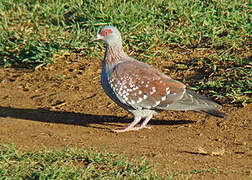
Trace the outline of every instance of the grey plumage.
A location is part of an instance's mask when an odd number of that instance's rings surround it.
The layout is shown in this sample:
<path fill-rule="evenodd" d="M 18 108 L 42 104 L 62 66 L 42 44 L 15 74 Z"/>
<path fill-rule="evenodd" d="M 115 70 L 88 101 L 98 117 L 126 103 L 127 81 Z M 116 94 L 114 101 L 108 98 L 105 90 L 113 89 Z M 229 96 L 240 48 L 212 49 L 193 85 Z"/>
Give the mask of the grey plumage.
<path fill-rule="evenodd" d="M 222 107 L 204 96 L 197 94 L 191 90 L 182 83 L 171 78 L 160 72 L 156 69 L 142 62 L 136 60 L 126 54 L 123 50 L 122 45 L 121 34 L 115 27 L 109 26 L 104 26 L 99 32 L 97 36 L 92 39 L 94 40 L 101 40 L 106 43 L 106 50 L 103 63 L 101 80 L 104 91 L 113 101 L 134 115 L 134 120 L 127 128 L 119 130 L 113 130 L 116 132 L 123 132 L 131 130 L 137 130 L 143 128 L 148 128 L 146 125 L 152 116 L 163 110 L 192 110 L 206 113 L 213 116 L 219 117 L 223 117 L 226 115 L 218 110 Z M 141 126 L 137 127 L 135 125 L 143 118 L 145 118 Z"/>

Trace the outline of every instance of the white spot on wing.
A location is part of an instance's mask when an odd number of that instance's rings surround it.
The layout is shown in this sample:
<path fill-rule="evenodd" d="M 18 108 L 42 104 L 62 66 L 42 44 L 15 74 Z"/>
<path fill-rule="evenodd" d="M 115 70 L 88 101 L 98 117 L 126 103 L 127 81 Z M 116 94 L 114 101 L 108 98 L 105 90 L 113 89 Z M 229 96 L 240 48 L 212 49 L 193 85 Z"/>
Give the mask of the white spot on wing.
<path fill-rule="evenodd" d="M 127 96 L 123 96 L 123 99 L 126 101 L 128 101 L 128 97 Z"/>
<path fill-rule="evenodd" d="M 133 89 L 134 92 L 136 90 L 140 88 L 137 86 L 136 85 Z"/>
<path fill-rule="evenodd" d="M 170 91 L 168 87 L 166 89 L 166 94 L 170 94 Z"/>
<path fill-rule="evenodd" d="M 155 105 L 154 106 L 154 107 L 160 104 L 160 101 L 156 101 Z"/>
<path fill-rule="evenodd" d="M 147 99 L 148 97 L 148 96 L 144 94 L 143 99 Z"/>
<path fill-rule="evenodd" d="M 153 85 L 151 92 L 150 90 L 150 95 L 153 95 L 156 91 L 156 89 Z"/>
<path fill-rule="evenodd" d="M 141 101 L 144 99 L 140 98 L 137 100 L 137 103 L 143 102 Z"/>

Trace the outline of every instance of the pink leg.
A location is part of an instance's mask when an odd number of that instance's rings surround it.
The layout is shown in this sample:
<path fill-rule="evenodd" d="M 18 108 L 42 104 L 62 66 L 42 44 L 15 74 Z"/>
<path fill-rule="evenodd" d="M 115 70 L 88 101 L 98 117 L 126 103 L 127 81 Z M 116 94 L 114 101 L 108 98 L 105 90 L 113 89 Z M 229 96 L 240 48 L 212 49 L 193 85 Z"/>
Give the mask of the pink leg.
<path fill-rule="evenodd" d="M 133 130 L 137 130 L 140 128 L 138 127 L 134 127 L 141 119 L 141 117 L 134 117 L 134 121 L 127 127 L 123 129 L 113 130 L 111 131 L 116 132 L 124 132 Z"/>
<path fill-rule="evenodd" d="M 123 129 L 113 130 L 111 131 L 116 132 L 118 133 L 119 132 L 124 132 L 138 130 L 143 128 L 147 128 L 150 129 L 150 127 L 146 126 L 149 121 L 152 117 L 153 116 L 148 116 L 143 122 L 140 127 L 135 127 L 135 125 L 142 119 L 139 117 L 135 117 L 134 121 L 127 127 Z"/>
<path fill-rule="evenodd" d="M 146 126 L 149 121 L 151 120 L 152 116 L 151 114 L 150 116 L 146 117 L 146 118 L 142 123 L 140 127 L 141 128 L 146 128 L 151 129 L 151 127 L 150 126 Z"/>

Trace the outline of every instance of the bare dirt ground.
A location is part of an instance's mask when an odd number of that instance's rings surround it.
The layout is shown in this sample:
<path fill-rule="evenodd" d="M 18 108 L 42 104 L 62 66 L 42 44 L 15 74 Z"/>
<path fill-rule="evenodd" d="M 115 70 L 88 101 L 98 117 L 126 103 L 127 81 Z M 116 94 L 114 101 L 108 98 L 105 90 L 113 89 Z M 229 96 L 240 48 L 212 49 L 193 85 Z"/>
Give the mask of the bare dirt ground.
<path fill-rule="evenodd" d="M 230 104 L 224 104 L 223 112 L 227 113 L 228 117 L 221 119 L 190 111 L 184 112 L 166 111 L 154 117 L 150 123 L 152 129 L 146 129 L 134 132 L 114 133 L 109 130 L 126 126 L 131 122 L 131 118 L 126 111 L 114 104 L 104 93 L 100 84 L 101 61 L 96 59 L 89 59 L 73 54 L 61 57 L 52 65 L 45 67 L 41 67 L 34 71 L 10 68 L 0 69 L 0 140 L 1 144 L 13 143 L 25 150 L 38 150 L 44 147 L 61 149 L 67 146 L 87 148 L 94 147 L 98 149 L 115 152 L 132 158 L 145 157 L 150 160 L 153 169 L 160 173 L 168 171 L 178 172 L 178 177 L 184 179 L 191 177 L 195 179 L 247 179 L 252 178 L 252 103 L 241 108 Z M 174 62 L 158 61 L 151 64 L 174 78 L 180 79 L 189 77 L 197 71 L 191 70 L 181 72 L 170 68 Z M 185 60 L 191 58 L 186 56 Z"/>

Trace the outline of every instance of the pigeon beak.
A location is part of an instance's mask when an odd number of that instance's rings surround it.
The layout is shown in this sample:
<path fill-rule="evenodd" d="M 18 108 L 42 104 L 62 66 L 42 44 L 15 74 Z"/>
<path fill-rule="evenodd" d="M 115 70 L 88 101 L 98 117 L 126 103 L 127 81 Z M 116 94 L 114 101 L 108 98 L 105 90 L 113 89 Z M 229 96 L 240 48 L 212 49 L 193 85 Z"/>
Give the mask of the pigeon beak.
<path fill-rule="evenodd" d="M 101 40 L 102 38 L 102 36 L 98 34 L 98 35 L 90 39 L 91 42 L 93 42 L 97 40 Z"/>

